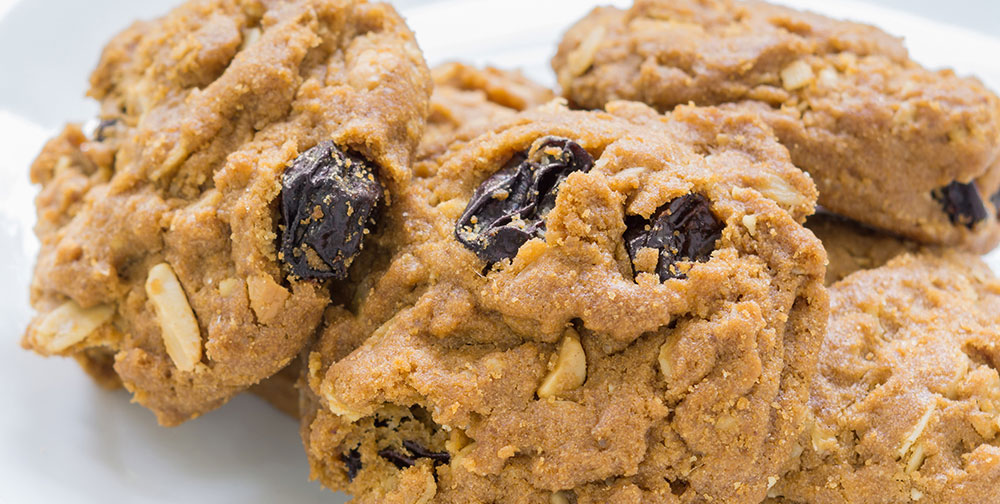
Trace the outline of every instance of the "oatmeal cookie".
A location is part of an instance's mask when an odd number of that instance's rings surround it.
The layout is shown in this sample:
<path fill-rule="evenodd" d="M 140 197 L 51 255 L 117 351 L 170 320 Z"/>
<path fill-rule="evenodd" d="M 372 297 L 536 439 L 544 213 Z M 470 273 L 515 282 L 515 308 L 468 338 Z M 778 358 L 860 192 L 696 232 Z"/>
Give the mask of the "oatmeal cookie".
<path fill-rule="evenodd" d="M 606 112 L 573 112 L 554 102 L 523 113 L 415 168 L 417 177 L 386 217 L 386 231 L 372 238 L 379 255 L 349 304 L 327 310 L 322 336 L 309 354 L 303 434 L 314 475 L 329 488 L 347 490 L 360 502 L 578 502 L 759 502 L 789 456 L 803 424 L 808 385 L 829 310 L 823 283 L 825 255 L 818 240 L 798 222 L 813 210 L 815 189 L 810 179 L 791 164 L 787 152 L 754 115 L 683 106 L 665 117 L 636 103 L 612 103 Z"/>
<path fill-rule="evenodd" d="M 23 345 L 44 355 L 99 355 L 85 362 L 105 371 L 113 353 L 113 370 L 139 403 L 154 411 L 162 425 L 175 425 L 222 404 L 233 395 L 285 367 L 310 340 L 379 213 L 406 184 L 428 109 L 431 78 L 411 32 L 389 5 L 359 1 L 319 0 L 194 0 L 156 21 L 136 23 L 110 42 L 91 78 L 90 95 L 101 102 L 103 121 L 91 138 L 72 125 L 48 144 L 31 168 L 32 180 L 43 187 L 37 201 L 40 251 L 30 294 L 38 314 L 23 337 Z"/>
<path fill-rule="evenodd" d="M 819 370 L 811 388 L 811 424 L 803 435 L 792 469 L 770 492 L 774 502 L 819 504 L 836 503 L 996 503 L 1000 482 L 1000 282 L 976 256 L 955 253 L 903 255 L 877 269 L 855 273 L 832 287 L 830 328 L 819 357 Z"/>
<path fill-rule="evenodd" d="M 827 253 L 829 263 L 827 267 L 826 282 L 828 286 L 843 279 L 855 271 L 872 269 L 882 266 L 897 256 L 907 252 L 914 253 L 923 250 L 929 250 L 933 248 L 858 224 L 836 215 L 820 212 L 808 218 L 806 225 L 821 241 Z"/>
<path fill-rule="evenodd" d="M 794 163 L 812 174 L 820 191 L 820 205 L 861 223 L 925 243 L 958 246 L 984 253 L 1000 242 L 1000 99 L 975 79 L 957 77 L 952 71 L 927 71 L 910 59 L 901 41 L 871 26 L 839 21 L 766 3 L 731 0 L 637 0 L 631 9 L 598 8 L 567 32 L 552 63 L 565 94 L 576 105 L 594 109 L 613 99 L 641 100 L 664 112 L 680 104 L 713 105 L 738 102 L 757 110 L 791 152 Z"/>

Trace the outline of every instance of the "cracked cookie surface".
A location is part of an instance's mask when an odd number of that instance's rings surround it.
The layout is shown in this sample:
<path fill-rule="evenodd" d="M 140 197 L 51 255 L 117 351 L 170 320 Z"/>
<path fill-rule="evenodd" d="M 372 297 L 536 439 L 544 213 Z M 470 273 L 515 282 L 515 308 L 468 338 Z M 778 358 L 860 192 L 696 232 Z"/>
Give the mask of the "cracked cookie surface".
<path fill-rule="evenodd" d="M 1000 474 L 1000 282 L 977 256 L 949 252 L 941 254 L 906 254 L 877 269 L 855 273 L 831 287 L 831 315 L 828 335 L 820 352 L 819 369 L 811 389 L 811 422 L 799 443 L 801 453 L 793 460 L 793 469 L 771 490 L 772 502 L 821 504 L 832 503 L 963 503 L 996 502 Z"/>
<path fill-rule="evenodd" d="M 571 112 L 555 103 L 524 112 L 416 167 L 417 178 L 389 212 L 383 232 L 374 236 L 367 284 L 359 287 L 348 304 L 327 310 L 322 336 L 309 354 L 303 434 L 314 476 L 330 488 L 346 490 L 360 502 L 703 502 L 760 502 L 802 428 L 807 389 L 828 310 L 823 280 L 825 256 L 817 239 L 799 223 L 814 210 L 815 189 L 764 125 L 752 115 L 683 106 L 665 117 L 638 103 L 615 103 L 605 112 Z M 648 238 L 630 254 L 625 235 L 629 229 Z M 698 235 L 692 247 L 671 248 L 669 237 L 687 238 Z M 492 267 L 476 250 L 494 253 Z M 684 223 L 712 223 L 710 231 Z M 663 267 L 677 274 L 661 281 Z"/>
<path fill-rule="evenodd" d="M 1000 99 L 974 78 L 959 78 L 950 71 L 930 71 L 911 61 L 901 41 L 871 26 L 835 20 L 766 3 L 731 0 L 637 0 L 630 9 L 598 8 L 568 31 L 553 62 L 564 93 L 574 105 L 595 109 L 614 99 L 640 100 L 664 111 L 681 104 L 715 105 L 734 102 L 755 108 L 792 153 L 793 162 L 813 175 L 820 192 L 819 203 L 831 211 L 867 225 L 929 244 L 959 246 L 982 253 L 992 249 L 1000 239 Z"/>
<path fill-rule="evenodd" d="M 136 23 L 109 42 L 91 79 L 90 95 L 101 102 L 102 122 L 91 139 L 72 125 L 47 145 L 30 170 L 34 182 L 41 184 L 36 232 L 42 244 L 32 285 L 32 303 L 38 313 L 24 336 L 23 345 L 45 355 L 79 355 L 88 370 L 112 386 L 109 365 L 137 402 L 154 411 L 162 424 L 174 425 L 223 404 L 229 397 L 283 368 L 308 343 L 340 284 L 294 276 L 278 245 L 288 223 L 282 221 L 283 176 L 301 155 L 326 142 L 372 164 L 386 204 L 410 179 L 410 164 L 423 129 L 431 86 L 429 73 L 411 32 L 392 8 L 385 4 L 334 0 L 196 0 L 184 4 L 159 20 Z M 312 221 L 336 217 L 313 213 Z"/>

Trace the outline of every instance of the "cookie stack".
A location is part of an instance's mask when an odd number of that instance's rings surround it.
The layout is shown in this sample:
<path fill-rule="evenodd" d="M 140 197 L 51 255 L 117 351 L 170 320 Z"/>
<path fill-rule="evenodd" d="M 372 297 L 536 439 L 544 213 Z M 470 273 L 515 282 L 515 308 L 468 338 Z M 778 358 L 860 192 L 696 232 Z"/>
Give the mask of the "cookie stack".
<path fill-rule="evenodd" d="M 436 503 L 739 503 L 1000 502 L 1000 282 L 977 257 L 1000 243 L 1000 100 L 977 81 L 912 63 L 900 41 L 876 29 L 754 1 L 638 0 L 631 9 L 597 8 L 567 32 L 552 63 L 565 99 L 514 72 L 451 64 L 428 70 L 412 34 L 391 6 L 344 0 L 192 0 L 157 21 L 136 24 L 110 42 L 92 79 L 91 95 L 102 102 L 101 124 L 91 135 L 72 125 L 48 144 L 30 170 L 42 190 L 37 200 L 41 248 L 31 292 L 37 315 L 22 343 L 40 354 L 73 356 L 101 385 L 126 388 L 165 425 L 178 425 L 250 389 L 297 416 L 314 478 L 363 502 Z"/>

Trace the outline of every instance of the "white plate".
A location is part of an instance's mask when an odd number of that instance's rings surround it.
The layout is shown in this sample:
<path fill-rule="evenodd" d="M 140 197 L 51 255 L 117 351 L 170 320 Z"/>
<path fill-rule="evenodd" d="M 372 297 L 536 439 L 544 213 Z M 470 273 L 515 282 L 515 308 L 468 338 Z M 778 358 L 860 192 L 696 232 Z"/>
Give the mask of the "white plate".
<path fill-rule="evenodd" d="M 45 140 L 66 121 L 86 121 L 98 111 L 95 105 L 83 98 L 87 78 L 104 42 L 133 19 L 164 13 L 176 0 L 0 0 L 0 227 L 0 278 L 6 285 L 0 292 L 0 395 L 3 399 L 0 428 L 0 502 L 171 502 L 195 500 L 207 502 L 342 502 L 346 500 L 307 482 L 308 471 L 295 423 L 253 397 L 241 396 L 219 410 L 175 429 L 158 428 L 151 413 L 128 403 L 127 393 L 97 390 L 70 359 L 41 359 L 16 347 L 30 313 L 26 292 L 37 244 L 32 235 L 34 189 L 27 181 L 27 167 Z M 397 0 L 432 64 L 455 59 L 520 68 L 544 83 L 554 82 L 547 64 L 561 31 L 591 8 L 590 0 L 453 0 L 449 1 Z M 861 3 L 814 0 L 785 0 L 788 4 L 877 24 L 907 38 L 914 57 L 931 66 L 953 66 L 961 73 L 975 73 L 994 89 L 1000 89 L 1000 39 Z M 995 251 L 989 260 L 1000 272 L 1000 257 Z"/>

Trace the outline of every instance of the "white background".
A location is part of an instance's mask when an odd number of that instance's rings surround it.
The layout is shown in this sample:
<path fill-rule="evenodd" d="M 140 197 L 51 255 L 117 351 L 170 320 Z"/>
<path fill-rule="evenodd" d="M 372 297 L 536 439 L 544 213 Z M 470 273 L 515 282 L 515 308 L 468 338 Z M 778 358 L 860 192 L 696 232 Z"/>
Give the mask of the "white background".
<path fill-rule="evenodd" d="M 40 358 L 20 350 L 17 343 L 30 314 L 26 295 L 36 244 L 31 234 L 34 190 L 27 181 L 27 167 L 44 141 L 67 121 L 83 122 L 93 117 L 98 107 L 83 98 L 89 74 L 105 41 L 135 18 L 156 16 L 177 3 L 171 0 L 0 0 L 0 289 L 0 503 L 65 502 L 158 502 L 201 501 L 255 503 L 284 502 L 344 502 L 341 498 L 307 481 L 308 471 L 295 423 L 251 396 L 238 397 L 224 408 L 175 429 L 158 428 L 151 413 L 129 404 L 127 394 L 98 390 L 70 360 Z M 584 0 L 453 0 L 449 1 L 401 0 L 395 2 L 410 22 L 431 64 L 454 59 L 520 68 L 548 85 L 554 82 L 547 62 L 562 31 L 594 5 Z M 1000 89 L 1000 41 L 987 35 L 1000 33 L 1000 1 L 877 0 L 923 13 L 927 18 L 854 1 L 784 0 L 789 4 L 877 24 L 898 35 L 905 35 L 914 57 L 929 66 L 953 66 L 961 73 L 975 73 L 994 89 Z M 999 272 L 1000 256 L 995 252 L 990 261 Z M 928 17 L 965 26 L 941 25 Z"/>

